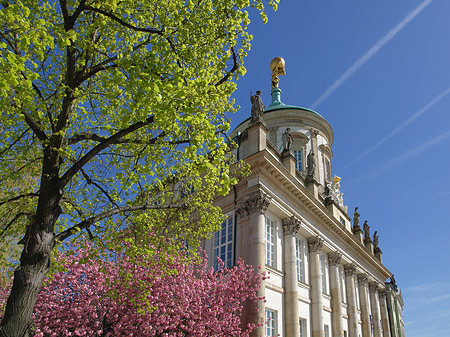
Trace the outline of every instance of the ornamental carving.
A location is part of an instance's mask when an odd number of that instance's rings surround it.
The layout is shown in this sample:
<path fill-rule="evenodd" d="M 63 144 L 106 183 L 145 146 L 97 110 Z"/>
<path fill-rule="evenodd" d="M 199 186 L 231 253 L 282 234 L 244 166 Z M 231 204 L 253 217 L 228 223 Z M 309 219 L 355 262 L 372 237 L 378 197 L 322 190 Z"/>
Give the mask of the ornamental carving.
<path fill-rule="evenodd" d="M 324 240 L 321 238 L 317 236 L 315 237 L 309 238 L 308 241 L 309 252 L 317 252 L 321 250 L 323 246 Z"/>
<path fill-rule="evenodd" d="M 387 291 L 383 289 L 384 290 L 380 290 L 379 292 L 379 296 L 380 300 L 385 300 L 387 296 Z"/>
<path fill-rule="evenodd" d="M 370 282 L 369 285 L 369 289 L 370 293 L 374 293 L 378 291 L 378 284 L 375 282 Z"/>
<path fill-rule="evenodd" d="M 343 193 L 341 193 L 341 189 L 340 182 L 341 178 L 337 176 L 336 175 L 333 179 L 332 183 L 328 182 L 327 182 L 325 188 L 325 198 L 331 199 L 332 200 L 340 206 L 346 213 L 347 211 L 347 207 L 344 203 L 343 198 Z"/>
<path fill-rule="evenodd" d="M 342 254 L 337 251 L 333 252 L 328 254 L 328 261 L 330 266 L 335 266 L 340 264 L 342 256 Z"/>
<path fill-rule="evenodd" d="M 268 195 L 262 191 L 257 191 L 249 196 L 241 202 L 241 206 L 237 209 L 237 213 L 241 217 L 245 217 L 249 215 L 254 212 L 258 212 L 263 213 L 266 211 L 270 204 L 272 198 Z"/>
<path fill-rule="evenodd" d="M 299 231 L 301 224 L 301 222 L 293 216 L 292 216 L 289 218 L 283 219 L 283 224 L 284 234 L 287 235 L 294 235 Z"/>
<path fill-rule="evenodd" d="M 359 286 L 360 285 L 366 285 L 368 282 L 368 276 L 364 274 L 358 274 L 357 277 Z"/>
<path fill-rule="evenodd" d="M 347 276 L 354 276 L 356 273 L 356 265 L 352 264 L 350 265 L 344 265 L 344 269 L 346 277 Z"/>

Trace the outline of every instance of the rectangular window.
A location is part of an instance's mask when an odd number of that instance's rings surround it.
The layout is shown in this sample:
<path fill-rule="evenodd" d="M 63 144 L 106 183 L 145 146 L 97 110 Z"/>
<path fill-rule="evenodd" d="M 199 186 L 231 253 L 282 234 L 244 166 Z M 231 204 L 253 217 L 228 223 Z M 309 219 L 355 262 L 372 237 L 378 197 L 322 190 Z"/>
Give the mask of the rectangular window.
<path fill-rule="evenodd" d="M 234 263 L 234 249 L 233 245 L 234 237 L 234 229 L 233 216 L 229 216 L 221 225 L 221 228 L 215 233 L 214 238 L 214 269 L 217 270 L 219 266 L 217 260 L 219 257 L 224 263 L 224 267 L 228 268 L 232 267 Z"/>
<path fill-rule="evenodd" d="M 330 337 L 329 332 L 329 327 L 328 325 L 324 325 L 324 337 Z"/>
<path fill-rule="evenodd" d="M 266 238 L 265 242 L 266 252 L 266 264 L 274 268 L 276 267 L 275 252 L 276 254 L 276 222 L 267 217 L 266 218 L 266 232 L 265 230 Z"/>
<path fill-rule="evenodd" d="M 299 321 L 299 332 L 300 332 L 299 336 L 301 337 L 305 337 L 307 336 L 306 323 L 306 319 L 304 319 L 300 318 Z"/>
<path fill-rule="evenodd" d="M 265 310 L 266 328 L 266 337 L 270 337 L 277 336 L 277 326 L 276 321 L 277 317 L 277 312 L 273 310 L 267 309 Z"/>
<path fill-rule="evenodd" d="M 297 171 L 303 172 L 303 151 L 301 150 L 294 150 L 293 152 L 296 162 L 295 166 Z"/>
<path fill-rule="evenodd" d="M 320 255 L 320 266 L 322 282 L 322 292 L 326 294 L 327 292 L 326 267 L 326 260 L 324 256 L 325 255 Z"/>
<path fill-rule="evenodd" d="M 303 240 L 296 238 L 296 257 L 297 277 L 297 281 L 304 282 L 304 271 L 303 244 Z"/>

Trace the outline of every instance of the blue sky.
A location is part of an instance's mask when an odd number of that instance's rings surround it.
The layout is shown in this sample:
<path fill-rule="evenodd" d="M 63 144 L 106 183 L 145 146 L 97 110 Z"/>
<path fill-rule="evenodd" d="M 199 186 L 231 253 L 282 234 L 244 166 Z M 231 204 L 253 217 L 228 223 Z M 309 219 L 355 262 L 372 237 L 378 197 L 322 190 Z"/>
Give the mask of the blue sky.
<path fill-rule="evenodd" d="M 242 108 L 232 118 L 232 128 L 250 116 L 250 91 L 262 90 L 263 102 L 270 105 L 270 60 L 277 56 L 285 57 L 287 75 L 279 77 L 283 103 L 315 109 L 330 123 L 335 133 L 333 148 L 333 174 L 341 177 L 341 188 L 350 213 L 358 205 L 362 220 L 368 220 L 372 232 L 378 230 L 384 263 L 392 272 L 403 292 L 406 337 L 450 336 L 450 197 L 450 0 L 382 0 L 372 1 L 350 0 L 281 0 L 278 12 L 269 11 L 269 22 L 264 26 L 256 15 L 252 15 L 251 33 L 254 37 L 252 48 L 245 62 L 247 74 L 237 82 L 236 103 Z"/>

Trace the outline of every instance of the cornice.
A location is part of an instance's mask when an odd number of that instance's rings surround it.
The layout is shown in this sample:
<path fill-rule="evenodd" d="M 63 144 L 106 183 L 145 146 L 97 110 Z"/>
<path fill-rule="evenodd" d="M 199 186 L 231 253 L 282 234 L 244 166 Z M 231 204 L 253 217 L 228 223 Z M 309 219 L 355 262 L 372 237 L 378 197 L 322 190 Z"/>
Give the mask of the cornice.
<path fill-rule="evenodd" d="M 317 218 L 318 222 L 322 222 L 352 248 L 355 255 L 360 257 L 365 260 L 380 273 L 387 278 L 392 274 L 376 257 L 370 254 L 366 248 L 356 241 L 352 233 L 348 232 L 333 216 L 329 210 L 321 203 L 311 193 L 302 183 L 289 173 L 287 169 L 279 162 L 267 151 L 264 150 L 244 159 L 251 166 L 252 174 L 244 180 L 243 184 L 255 176 L 261 176 L 274 187 L 280 188 L 285 190 L 284 195 L 291 200 L 294 205 L 298 206 L 299 209 L 306 207 L 311 214 Z"/>

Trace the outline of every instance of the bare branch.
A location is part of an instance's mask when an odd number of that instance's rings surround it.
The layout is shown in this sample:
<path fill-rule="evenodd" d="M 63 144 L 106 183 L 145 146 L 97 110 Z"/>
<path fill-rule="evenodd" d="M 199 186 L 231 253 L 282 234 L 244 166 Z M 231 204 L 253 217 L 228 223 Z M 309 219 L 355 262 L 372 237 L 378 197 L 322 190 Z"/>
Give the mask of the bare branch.
<path fill-rule="evenodd" d="M 143 204 L 145 205 L 129 206 L 123 206 L 112 209 L 104 212 L 93 217 L 89 218 L 70 228 L 56 235 L 56 240 L 62 241 L 66 239 L 75 233 L 81 230 L 88 228 L 97 222 L 114 215 L 123 213 L 143 210 L 158 209 L 186 209 L 187 206 L 185 204 L 177 205 L 153 205 Z"/>
<path fill-rule="evenodd" d="M 70 181 L 72 177 L 76 174 L 95 156 L 100 152 L 105 149 L 114 144 L 122 138 L 135 131 L 152 123 L 153 123 L 154 119 L 152 115 L 144 121 L 140 121 L 132 125 L 127 128 L 120 131 L 101 142 L 93 148 L 85 155 L 79 160 L 61 177 L 60 182 L 60 188 L 64 188 L 65 185 Z"/>

